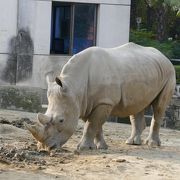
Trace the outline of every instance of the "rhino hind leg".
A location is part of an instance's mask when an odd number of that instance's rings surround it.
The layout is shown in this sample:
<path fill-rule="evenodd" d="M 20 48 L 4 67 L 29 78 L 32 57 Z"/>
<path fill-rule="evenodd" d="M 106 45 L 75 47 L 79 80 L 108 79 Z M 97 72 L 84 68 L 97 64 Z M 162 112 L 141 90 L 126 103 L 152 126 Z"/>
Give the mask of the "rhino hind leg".
<path fill-rule="evenodd" d="M 154 112 L 151 122 L 149 135 L 145 141 L 145 145 L 146 144 L 150 146 L 160 146 L 161 144 L 161 142 L 159 136 L 159 131 L 161 123 L 161 120 L 165 111 L 165 109 L 164 111 L 161 107 L 158 111 L 156 107 L 155 106 L 154 111 Z"/>
<path fill-rule="evenodd" d="M 130 116 L 131 126 L 132 124 L 131 128 L 132 126 L 131 136 L 126 140 L 126 144 L 133 145 L 140 145 L 142 144 L 141 135 L 146 126 L 145 120 L 144 117 L 144 110 L 135 115 L 132 115 Z"/>
<path fill-rule="evenodd" d="M 138 114 L 134 116 L 135 115 L 131 115 L 130 118 L 131 123 L 132 127 L 131 136 L 126 140 L 126 144 L 133 145 L 140 145 L 142 144 L 141 135 L 143 130 L 145 129 L 146 125 L 144 118 L 144 113 L 138 113 Z"/>
<path fill-rule="evenodd" d="M 99 105 L 92 113 L 89 117 L 85 124 L 82 137 L 79 144 L 78 144 L 77 148 L 81 150 L 94 149 L 98 148 L 99 149 L 107 149 L 107 146 L 103 137 L 102 128 L 102 126 L 106 120 L 108 116 L 109 116 L 112 109 L 111 106 L 107 105 Z"/>
<path fill-rule="evenodd" d="M 164 115 L 166 108 L 170 101 L 174 91 L 175 85 L 175 81 L 170 79 L 164 88 L 161 92 L 153 102 L 152 104 L 153 110 L 153 116 L 151 122 L 149 135 L 147 139 L 145 140 L 145 144 L 148 144 L 150 146 L 160 146 L 161 144 L 161 142 L 159 136 L 159 131 L 161 124 L 162 118 Z"/>

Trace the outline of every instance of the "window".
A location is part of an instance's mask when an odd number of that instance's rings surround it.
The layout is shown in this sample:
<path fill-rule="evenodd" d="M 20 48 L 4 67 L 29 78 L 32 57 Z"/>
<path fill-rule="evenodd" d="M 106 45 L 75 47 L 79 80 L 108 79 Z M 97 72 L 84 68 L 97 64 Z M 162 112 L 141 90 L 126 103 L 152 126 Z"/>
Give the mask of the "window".
<path fill-rule="evenodd" d="M 51 35 L 51 53 L 54 54 L 75 54 L 83 50 L 84 49 L 89 47 L 95 45 L 96 33 L 96 16 L 97 6 L 94 4 L 83 4 L 75 3 L 77 4 L 67 3 L 57 2 L 53 2 L 52 9 L 52 14 Z"/>

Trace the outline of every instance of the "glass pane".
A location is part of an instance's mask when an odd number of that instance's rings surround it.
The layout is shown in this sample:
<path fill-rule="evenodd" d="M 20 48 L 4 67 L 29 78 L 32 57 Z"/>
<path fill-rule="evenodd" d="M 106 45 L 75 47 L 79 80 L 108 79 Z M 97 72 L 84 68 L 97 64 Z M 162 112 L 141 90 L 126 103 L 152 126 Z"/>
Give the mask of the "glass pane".
<path fill-rule="evenodd" d="M 51 52 L 54 53 L 69 54 L 70 46 L 70 6 L 54 6 L 53 9 L 52 21 L 52 25 L 51 32 L 52 30 L 51 37 Z"/>
<path fill-rule="evenodd" d="M 96 5 L 84 4 L 76 4 L 75 7 L 74 27 L 73 46 L 73 54 L 77 53 L 83 50 L 84 49 L 94 45 L 95 39 L 95 24 L 96 16 L 95 18 L 96 9 Z"/>

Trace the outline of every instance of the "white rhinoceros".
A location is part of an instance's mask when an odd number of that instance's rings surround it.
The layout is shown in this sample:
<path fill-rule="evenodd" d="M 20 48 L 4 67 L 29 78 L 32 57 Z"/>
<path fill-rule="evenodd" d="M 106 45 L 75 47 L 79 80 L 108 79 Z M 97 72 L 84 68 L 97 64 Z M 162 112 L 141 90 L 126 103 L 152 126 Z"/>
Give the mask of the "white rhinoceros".
<path fill-rule="evenodd" d="M 174 67 L 171 63 L 162 53 L 155 49 L 150 47 L 143 47 L 130 42 L 122 46 L 108 49 L 96 47 L 89 48 L 75 55 L 66 63 L 61 72 L 59 77 L 55 78 L 55 82 L 49 82 L 47 94 L 48 98 L 48 108 L 45 114 L 38 114 L 38 123 L 34 125 L 26 125 L 36 139 L 50 149 L 61 146 L 69 139 L 76 129 L 79 117 L 84 120 L 85 124 L 82 138 L 78 146 L 79 149 L 107 148 L 103 135 L 102 126 L 108 117 L 110 115 L 124 117 L 129 115 L 132 126 L 132 132 L 130 138 L 125 142 L 129 144 L 141 144 L 141 133 L 145 127 L 144 114 L 145 108 L 151 105 L 154 113 L 152 118 L 149 136 L 145 142 L 150 145 L 160 145 L 159 133 L 160 123 L 166 108 L 174 92 L 176 80 Z"/>

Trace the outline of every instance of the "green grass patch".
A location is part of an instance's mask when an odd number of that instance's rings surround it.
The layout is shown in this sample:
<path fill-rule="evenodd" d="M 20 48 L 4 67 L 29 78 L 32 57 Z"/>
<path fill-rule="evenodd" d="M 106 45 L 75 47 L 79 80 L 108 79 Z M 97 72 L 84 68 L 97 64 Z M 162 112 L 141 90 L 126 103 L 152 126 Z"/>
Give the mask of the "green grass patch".
<path fill-rule="evenodd" d="M 180 84 L 180 65 L 175 65 L 174 68 L 175 66 L 176 76 L 176 83 L 179 84 Z"/>

